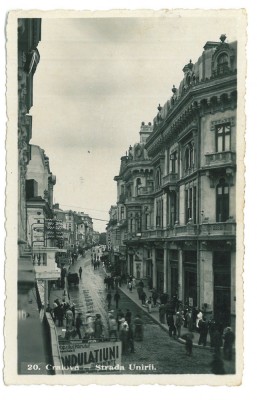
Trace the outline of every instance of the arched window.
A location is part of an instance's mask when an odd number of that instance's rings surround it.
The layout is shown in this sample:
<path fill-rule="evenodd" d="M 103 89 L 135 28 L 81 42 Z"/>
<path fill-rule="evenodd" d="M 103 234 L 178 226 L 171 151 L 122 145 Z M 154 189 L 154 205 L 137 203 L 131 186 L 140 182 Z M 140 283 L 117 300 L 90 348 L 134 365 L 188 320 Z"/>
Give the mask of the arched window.
<path fill-rule="evenodd" d="M 216 188 L 216 222 L 224 222 L 228 220 L 229 216 L 229 187 L 227 183 L 226 184 L 225 179 L 220 179 L 219 183 Z"/>
<path fill-rule="evenodd" d="M 221 54 L 220 54 L 217 60 L 217 72 L 220 76 L 221 75 L 225 73 L 229 70 L 229 64 L 228 55 L 227 53 L 223 53 Z"/>

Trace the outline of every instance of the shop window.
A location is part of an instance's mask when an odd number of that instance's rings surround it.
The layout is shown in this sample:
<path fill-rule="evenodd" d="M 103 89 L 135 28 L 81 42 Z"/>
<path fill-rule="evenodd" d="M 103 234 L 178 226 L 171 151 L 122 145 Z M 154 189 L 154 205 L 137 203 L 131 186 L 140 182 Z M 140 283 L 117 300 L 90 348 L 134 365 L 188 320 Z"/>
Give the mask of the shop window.
<path fill-rule="evenodd" d="M 226 124 L 217 125 L 216 128 L 216 152 L 219 152 L 230 151 L 231 145 L 231 127 L 230 123 L 224 123 Z"/>

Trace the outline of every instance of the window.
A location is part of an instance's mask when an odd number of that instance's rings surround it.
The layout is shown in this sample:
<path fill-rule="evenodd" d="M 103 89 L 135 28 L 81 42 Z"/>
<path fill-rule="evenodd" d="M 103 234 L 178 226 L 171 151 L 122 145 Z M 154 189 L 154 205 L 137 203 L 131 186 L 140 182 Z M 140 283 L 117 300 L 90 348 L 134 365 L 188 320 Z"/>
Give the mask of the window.
<path fill-rule="evenodd" d="M 191 142 L 186 146 L 185 153 L 185 170 L 187 170 L 193 167 L 194 165 L 194 144 L 195 143 Z"/>
<path fill-rule="evenodd" d="M 137 178 L 136 183 L 136 196 L 141 193 L 139 193 L 139 189 L 141 186 L 141 179 L 139 178 Z"/>
<path fill-rule="evenodd" d="M 195 225 L 196 223 L 196 186 L 194 186 L 190 188 L 185 190 L 185 216 L 186 216 L 185 220 L 186 224 L 190 219 Z"/>
<path fill-rule="evenodd" d="M 156 172 L 156 188 L 159 188 L 161 185 L 161 173 L 159 168 Z"/>
<path fill-rule="evenodd" d="M 120 219 L 123 220 L 124 218 L 124 207 L 121 207 L 120 212 Z"/>
<path fill-rule="evenodd" d="M 174 226 L 176 221 L 177 221 L 177 199 L 176 192 L 174 191 L 172 191 L 169 196 L 169 200 L 167 203 L 168 207 L 167 212 L 168 218 L 167 222 L 170 226 Z"/>
<path fill-rule="evenodd" d="M 227 183 L 222 178 L 216 188 L 216 222 L 224 222 L 228 220 L 229 216 L 229 187 Z"/>
<path fill-rule="evenodd" d="M 217 72 L 220 76 L 221 75 L 225 73 L 229 70 L 228 56 L 227 53 L 223 53 L 218 57 L 217 64 Z"/>
<path fill-rule="evenodd" d="M 136 213 L 135 220 L 135 228 L 136 232 L 141 232 L 141 218 L 139 213 Z"/>
<path fill-rule="evenodd" d="M 231 127 L 230 123 L 226 123 L 226 124 L 217 125 L 216 128 L 216 152 L 219 152 L 230 151 L 231 141 Z"/>
<path fill-rule="evenodd" d="M 170 155 L 170 171 L 173 173 L 177 173 L 177 151 L 176 151 L 171 154 Z"/>
<path fill-rule="evenodd" d="M 161 199 L 156 201 L 156 227 L 162 227 L 163 225 L 163 200 Z"/>

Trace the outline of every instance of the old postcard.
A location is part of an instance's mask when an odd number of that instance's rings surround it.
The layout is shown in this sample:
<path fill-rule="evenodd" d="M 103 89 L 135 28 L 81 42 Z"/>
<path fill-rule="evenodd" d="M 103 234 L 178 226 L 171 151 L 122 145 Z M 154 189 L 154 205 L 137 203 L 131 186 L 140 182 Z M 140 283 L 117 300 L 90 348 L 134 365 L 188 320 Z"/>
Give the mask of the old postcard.
<path fill-rule="evenodd" d="M 244 10 L 100 11 L 11 11 L 8 16 L 6 31 L 7 59 L 7 138 L 6 268 L 5 364 L 4 375 L 6 384 L 63 384 L 67 385 L 96 383 L 102 385 L 125 384 L 230 385 L 240 385 L 243 371 L 243 234 L 245 121 L 244 106 L 246 63 L 246 14 Z"/>

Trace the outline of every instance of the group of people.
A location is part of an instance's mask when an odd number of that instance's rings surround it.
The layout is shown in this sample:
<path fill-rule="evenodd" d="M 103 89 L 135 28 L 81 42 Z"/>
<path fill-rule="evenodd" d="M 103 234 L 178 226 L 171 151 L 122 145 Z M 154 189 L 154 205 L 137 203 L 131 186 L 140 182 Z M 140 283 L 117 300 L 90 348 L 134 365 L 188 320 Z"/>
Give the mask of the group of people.
<path fill-rule="evenodd" d="M 109 336 L 110 340 L 120 340 L 122 344 L 122 354 L 124 355 L 135 352 L 134 340 L 143 340 L 143 323 L 142 318 L 137 314 L 133 320 L 131 310 L 127 309 L 124 313 L 120 308 L 118 311 L 110 310 L 108 313 L 108 322 Z"/>

